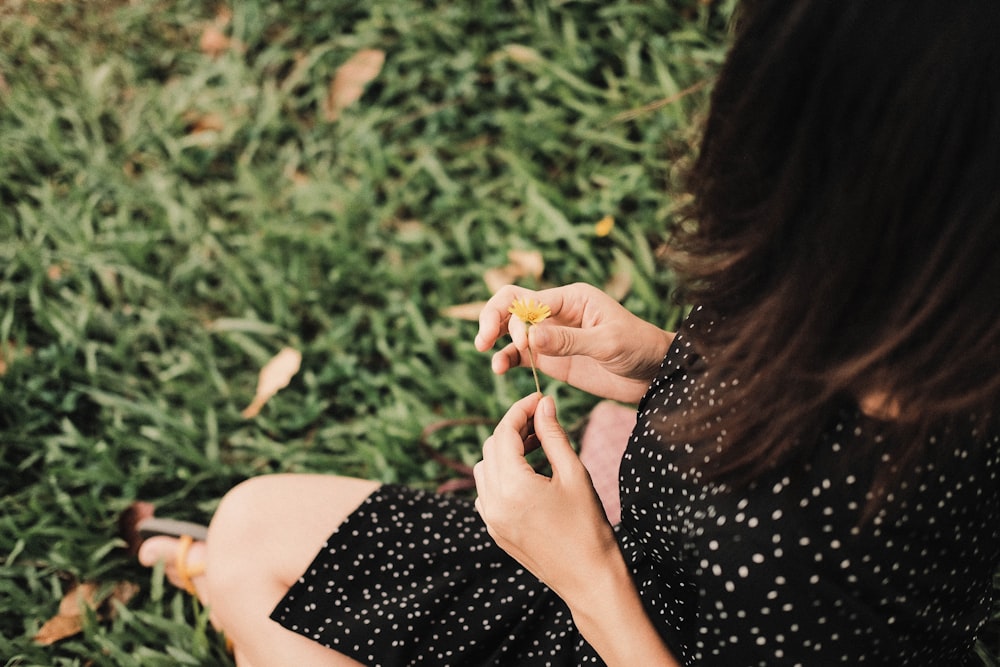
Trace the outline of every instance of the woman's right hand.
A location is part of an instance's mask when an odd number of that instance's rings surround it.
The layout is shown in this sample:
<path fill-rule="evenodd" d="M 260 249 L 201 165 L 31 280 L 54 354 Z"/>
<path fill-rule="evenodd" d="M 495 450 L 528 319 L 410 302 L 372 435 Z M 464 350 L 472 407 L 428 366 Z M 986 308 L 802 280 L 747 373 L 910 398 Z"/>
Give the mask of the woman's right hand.
<path fill-rule="evenodd" d="M 546 374 L 597 396 L 634 403 L 640 400 L 657 371 L 675 335 L 638 318 L 605 293 L 590 285 L 578 283 L 546 290 L 535 291 L 511 285 L 501 288 L 487 303 L 479 316 L 479 331 L 475 339 L 477 350 L 487 351 L 508 332 L 513 340 L 492 357 L 492 370 L 501 375 L 514 366 L 529 366 L 528 348 L 529 340 L 536 367 Z M 551 316 L 530 328 L 507 311 L 515 299 L 533 299 L 550 307 Z"/>

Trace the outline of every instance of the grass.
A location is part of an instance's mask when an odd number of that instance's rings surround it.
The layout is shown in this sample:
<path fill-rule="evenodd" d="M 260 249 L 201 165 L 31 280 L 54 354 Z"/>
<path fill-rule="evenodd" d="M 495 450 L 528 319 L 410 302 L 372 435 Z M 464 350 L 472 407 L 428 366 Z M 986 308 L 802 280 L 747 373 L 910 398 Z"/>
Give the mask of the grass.
<path fill-rule="evenodd" d="M 491 2 L 475 7 L 406 1 L 237 3 L 222 26 L 222 5 L 148 1 L 79 3 L 7 2 L 0 11 L 0 272 L 0 347 L 6 370 L 0 378 L 0 653 L 9 665 L 229 665 L 220 639 L 206 627 L 205 612 L 125 557 L 114 526 L 117 514 L 136 498 L 154 501 L 166 515 L 205 521 L 224 491 L 249 476 L 279 471 L 327 471 L 433 487 L 448 474 L 415 446 L 422 427 L 448 418 L 496 416 L 533 386 L 529 372 L 497 380 L 472 344 L 473 324 L 441 316 L 441 308 L 487 298 L 484 272 L 506 264 L 510 249 L 538 250 L 546 261 L 544 284 L 584 280 L 602 285 L 625 270 L 634 282 L 626 304 L 651 320 L 672 323 L 678 310 L 660 298 L 670 283 L 655 260 L 679 165 L 689 153 L 703 90 L 650 113 L 641 108 L 709 79 L 723 54 L 723 9 L 692 3 Z M 46 648 L 30 640 L 74 582 L 138 582 L 142 591 L 110 621 L 90 618 L 82 634 Z M 323 104 L 336 67 L 364 47 L 385 50 L 386 65 L 361 99 L 333 123 L 324 121 Z M 253 421 L 239 416 L 252 397 L 259 368 L 286 344 L 303 351 L 302 371 Z M 462 461 L 475 462 L 484 426 L 438 431 L 434 444 Z M 585 414 L 591 399 L 552 384 L 569 422 Z M 231 42 L 215 56 L 201 50 L 200 39 L 215 24 Z M 595 237 L 592 225 L 607 214 L 619 221 L 611 237 Z"/>
<path fill-rule="evenodd" d="M 632 280 L 625 304 L 644 318 L 671 326 L 680 310 L 664 298 L 671 281 L 655 259 L 713 75 L 725 52 L 727 3 L 667 0 L 433 3 L 416 0 L 241 2 L 230 8 L 186 0 L 108 0 L 83 4 L 10 0 L 0 7 L 0 382 L 0 655 L 3 665 L 230 665 L 221 640 L 207 626 L 206 612 L 123 555 L 114 524 L 118 513 L 136 499 L 154 501 L 161 514 L 204 521 L 226 489 L 248 477 L 278 471 L 334 472 L 433 487 L 449 474 L 416 447 L 422 428 L 446 419 L 500 415 L 512 401 L 534 389 L 530 371 L 496 379 L 472 344 L 474 324 L 440 315 L 442 308 L 487 298 L 486 271 L 506 264 L 510 249 L 538 251 L 547 262 L 543 278 L 528 285 Z M 73 582 L 137 582 L 141 592 L 109 620 L 89 615 L 82 634 L 45 648 L 31 640 Z M 335 123 L 323 119 L 328 84 L 343 61 L 368 47 L 386 51 L 383 71 Z M 302 371 L 251 421 L 239 416 L 253 396 L 258 369 L 284 345 L 303 351 Z M 440 430 L 433 444 L 457 459 L 475 462 L 485 426 Z M 567 424 L 584 416 L 594 400 L 551 382 Z M 214 25 L 230 42 L 216 55 L 204 52 L 200 39 Z M 608 214 L 618 221 L 609 237 L 595 236 L 593 224 Z"/>

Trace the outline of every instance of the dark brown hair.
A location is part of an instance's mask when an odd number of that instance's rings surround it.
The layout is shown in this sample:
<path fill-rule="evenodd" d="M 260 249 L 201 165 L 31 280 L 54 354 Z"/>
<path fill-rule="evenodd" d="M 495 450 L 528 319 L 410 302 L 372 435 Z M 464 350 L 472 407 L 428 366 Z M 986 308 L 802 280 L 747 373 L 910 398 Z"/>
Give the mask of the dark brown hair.
<path fill-rule="evenodd" d="M 704 405 L 691 423 L 719 423 L 699 436 L 708 444 L 725 428 L 726 448 L 714 457 L 710 474 L 746 479 L 807 449 L 839 401 L 886 396 L 885 447 L 894 463 L 875 480 L 876 496 L 921 458 L 932 434 L 946 433 L 956 420 L 965 422 L 959 434 L 968 442 L 971 418 L 990 428 L 1000 395 L 1000 38 L 1000 7 L 982 1 L 756 0 L 744 4 L 732 49 L 716 83 L 698 159 L 688 177 L 693 204 L 673 231 L 670 261 L 680 280 L 682 298 L 726 318 L 698 343 L 715 373 L 739 378 L 721 423 L 719 406 Z"/>

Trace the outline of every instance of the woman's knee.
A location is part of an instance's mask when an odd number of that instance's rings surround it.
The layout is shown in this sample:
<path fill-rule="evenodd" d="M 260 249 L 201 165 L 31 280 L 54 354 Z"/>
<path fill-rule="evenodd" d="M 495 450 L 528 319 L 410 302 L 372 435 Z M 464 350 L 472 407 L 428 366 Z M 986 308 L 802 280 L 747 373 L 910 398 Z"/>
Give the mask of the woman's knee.
<path fill-rule="evenodd" d="M 285 584 L 299 576 L 329 536 L 355 507 L 378 485 L 374 483 L 355 479 L 323 475 L 277 474 L 252 478 L 234 487 L 222 499 L 209 528 L 209 560 L 215 563 L 223 562 L 226 571 L 217 578 L 230 577 L 237 581 L 252 571 L 257 576 L 272 577 Z"/>
<path fill-rule="evenodd" d="M 272 509 L 275 482 L 280 483 L 275 476 L 263 476 L 246 480 L 229 490 L 222 498 L 212 518 L 209 529 L 210 543 L 228 542 L 233 541 L 244 544 L 252 542 L 266 526 L 266 516 Z"/>

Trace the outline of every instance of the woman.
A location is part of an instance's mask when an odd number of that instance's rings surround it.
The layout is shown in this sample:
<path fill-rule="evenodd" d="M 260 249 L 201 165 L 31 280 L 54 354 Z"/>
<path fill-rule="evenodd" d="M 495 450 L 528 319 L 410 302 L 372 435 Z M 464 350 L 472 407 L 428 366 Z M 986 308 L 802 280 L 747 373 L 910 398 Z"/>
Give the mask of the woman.
<path fill-rule="evenodd" d="M 239 665 L 459 664 L 464 665 L 661 665 L 972 664 L 974 640 L 990 612 L 993 572 L 1000 560 L 997 403 L 1000 388 L 1000 252 L 1000 10 L 991 3 L 754 0 L 744 5 L 733 47 L 717 83 L 698 161 L 690 176 L 693 207 L 673 231 L 670 259 L 687 302 L 699 304 L 676 337 L 638 320 L 595 289 L 578 285 L 535 293 L 512 287 L 500 291 L 482 312 L 476 346 L 485 352 L 508 332 L 514 340 L 492 358 L 497 374 L 526 363 L 528 342 L 542 371 L 597 395 L 639 403 L 638 420 L 619 472 L 623 522 L 615 530 L 606 522 L 587 475 L 558 424 L 551 399 L 531 395 L 513 406 L 484 445 L 475 473 L 479 498 L 472 504 L 363 481 L 321 476 L 262 477 L 235 488 L 222 502 L 207 537 L 180 560 L 207 568 L 194 585 L 234 644 Z M 553 316 L 529 330 L 506 312 L 513 298 L 535 298 L 550 307 Z M 523 459 L 537 440 L 553 466 L 552 478 L 538 477 Z M 159 537 L 143 546 L 143 562 L 176 556 L 177 542 Z"/>

